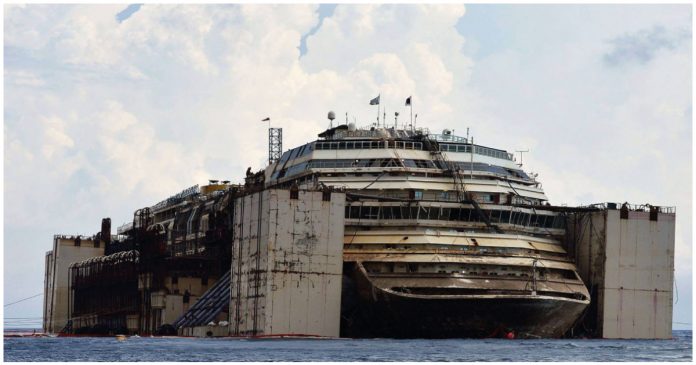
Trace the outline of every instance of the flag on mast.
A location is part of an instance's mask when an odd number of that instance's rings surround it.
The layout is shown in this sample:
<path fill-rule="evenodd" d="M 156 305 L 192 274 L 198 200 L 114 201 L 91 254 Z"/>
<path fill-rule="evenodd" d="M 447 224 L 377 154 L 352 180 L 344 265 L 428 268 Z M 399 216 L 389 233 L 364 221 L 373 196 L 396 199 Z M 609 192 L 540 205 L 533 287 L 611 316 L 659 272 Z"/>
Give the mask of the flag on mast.
<path fill-rule="evenodd" d="M 269 119 L 271 118 L 267 117 L 266 118 L 262 120 L 262 122 L 269 121 L 271 120 Z"/>
<path fill-rule="evenodd" d="M 369 104 L 372 105 L 379 105 L 380 103 L 380 95 L 377 96 L 377 97 L 371 100 Z"/>
<path fill-rule="evenodd" d="M 411 96 L 410 96 L 406 99 L 405 106 L 410 106 L 411 104 Z"/>

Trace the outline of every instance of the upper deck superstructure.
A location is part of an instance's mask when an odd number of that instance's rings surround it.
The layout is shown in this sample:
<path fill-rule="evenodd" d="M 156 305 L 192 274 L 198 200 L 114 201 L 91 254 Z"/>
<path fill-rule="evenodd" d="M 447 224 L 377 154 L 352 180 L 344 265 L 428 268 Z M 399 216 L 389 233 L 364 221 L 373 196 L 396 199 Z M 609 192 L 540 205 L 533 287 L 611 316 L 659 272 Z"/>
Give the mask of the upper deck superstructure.
<path fill-rule="evenodd" d="M 425 130 L 403 130 L 375 127 L 358 129 L 351 125 L 342 125 L 319 133 L 320 139 L 286 151 L 278 161 L 268 166 L 264 173 L 266 187 L 323 185 L 344 188 L 346 192 L 344 254 L 344 288 L 356 287 L 361 304 L 352 310 L 348 304 L 344 309 L 349 311 L 342 327 L 343 335 L 361 336 L 371 331 L 369 324 L 379 322 L 383 333 L 373 331 L 369 335 L 403 333 L 405 337 L 417 335 L 416 328 L 434 328 L 415 318 L 441 323 L 441 332 L 420 333 L 429 337 L 466 335 L 483 336 L 495 326 L 511 326 L 522 333 L 554 337 L 563 334 L 589 302 L 589 296 L 562 244 L 565 231 L 565 216 L 549 207 L 547 198 L 535 175 L 526 174 L 507 151 L 475 144 L 446 130 L 441 134 L 432 134 Z M 512 311 L 525 309 L 524 323 L 480 309 L 480 305 Z M 410 312 L 432 305 L 430 317 Z M 480 313 L 474 318 L 456 309 L 458 305 Z M 547 314 L 549 310 L 566 312 L 563 316 Z"/>
<path fill-rule="evenodd" d="M 474 198 L 483 203 L 492 202 L 502 194 L 510 195 L 511 203 L 540 204 L 548 200 L 538 182 L 527 174 L 515 163 L 511 154 L 503 150 L 472 144 L 464 138 L 445 133 L 437 135 L 423 132 L 377 128 L 371 130 L 344 128 L 329 130 L 321 134 L 324 138 L 290 150 L 284 153 L 278 162 L 266 168 L 266 181 L 271 184 L 280 184 L 317 173 L 325 177 L 327 182 L 340 183 L 348 189 L 365 190 L 377 190 L 388 189 L 400 183 L 400 188 L 407 186 L 417 190 L 455 191 L 457 187 L 452 184 L 452 179 L 447 172 L 453 166 L 464 179 L 463 190 L 477 193 Z M 375 181 L 369 174 L 387 173 Z"/>

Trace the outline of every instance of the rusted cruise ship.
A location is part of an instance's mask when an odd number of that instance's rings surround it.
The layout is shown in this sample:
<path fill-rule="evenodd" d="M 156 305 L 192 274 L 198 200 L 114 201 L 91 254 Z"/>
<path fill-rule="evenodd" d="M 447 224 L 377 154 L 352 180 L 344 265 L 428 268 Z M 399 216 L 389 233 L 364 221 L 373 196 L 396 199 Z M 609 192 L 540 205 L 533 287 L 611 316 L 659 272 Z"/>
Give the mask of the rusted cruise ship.
<path fill-rule="evenodd" d="M 318 135 L 320 139 L 289 150 L 264 170 L 265 187 L 304 187 L 321 185 L 346 188 L 343 279 L 341 309 L 341 337 L 487 337 L 491 336 L 560 337 L 573 326 L 590 302 L 590 296 L 564 246 L 565 220 L 563 214 L 551 209 L 539 182 L 521 169 L 508 152 L 475 144 L 465 137 L 459 137 L 446 130 L 439 134 L 431 134 L 425 129 L 402 129 L 379 127 L 359 128 L 349 124 L 331 128 Z"/>

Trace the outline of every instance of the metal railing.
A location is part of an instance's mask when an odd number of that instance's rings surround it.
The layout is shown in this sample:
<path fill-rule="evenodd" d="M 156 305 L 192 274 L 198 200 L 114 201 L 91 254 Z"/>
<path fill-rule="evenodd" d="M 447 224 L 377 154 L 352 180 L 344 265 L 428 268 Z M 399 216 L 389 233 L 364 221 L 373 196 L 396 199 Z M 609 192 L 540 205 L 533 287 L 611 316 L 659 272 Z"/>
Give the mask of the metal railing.
<path fill-rule="evenodd" d="M 651 208 L 656 209 L 659 213 L 672 214 L 676 213 L 676 206 L 658 206 L 652 205 L 648 203 L 644 204 L 633 204 L 625 202 L 624 203 L 606 202 L 601 203 L 597 203 L 578 206 L 585 208 L 610 209 L 612 210 L 616 209 L 620 209 L 625 205 L 629 211 L 635 211 L 650 212 Z"/>

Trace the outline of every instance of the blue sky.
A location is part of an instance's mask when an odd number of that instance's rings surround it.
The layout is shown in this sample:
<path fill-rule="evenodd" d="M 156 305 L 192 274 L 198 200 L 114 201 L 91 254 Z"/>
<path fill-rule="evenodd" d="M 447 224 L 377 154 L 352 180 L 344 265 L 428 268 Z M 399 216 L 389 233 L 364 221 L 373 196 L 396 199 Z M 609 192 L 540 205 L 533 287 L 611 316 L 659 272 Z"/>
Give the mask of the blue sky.
<path fill-rule="evenodd" d="M 373 122 L 375 110 L 366 103 L 379 93 L 389 115 L 396 111 L 408 115 L 402 101 L 412 94 L 419 124 L 435 131 L 450 127 L 462 135 L 468 126 L 478 143 L 509 150 L 530 149 L 524 158 L 527 171 L 537 172 L 552 203 L 569 205 L 611 201 L 677 206 L 677 283 L 680 298 L 675 305 L 675 322 L 691 323 L 692 203 L 691 5 L 444 5 L 440 6 L 346 5 L 258 6 L 145 6 L 112 5 L 47 5 L 5 6 L 4 210 L 5 302 L 42 292 L 43 258 L 55 233 L 95 233 L 102 217 L 110 216 L 116 225 L 131 219 L 133 210 L 154 203 L 189 186 L 215 178 L 239 181 L 247 167 L 262 168 L 266 152 L 265 124 L 257 122 L 267 116 L 284 129 L 285 148 L 300 144 L 325 127 L 328 109 L 364 125 Z M 40 317 L 41 299 L 6 308 L 7 317 Z"/>

